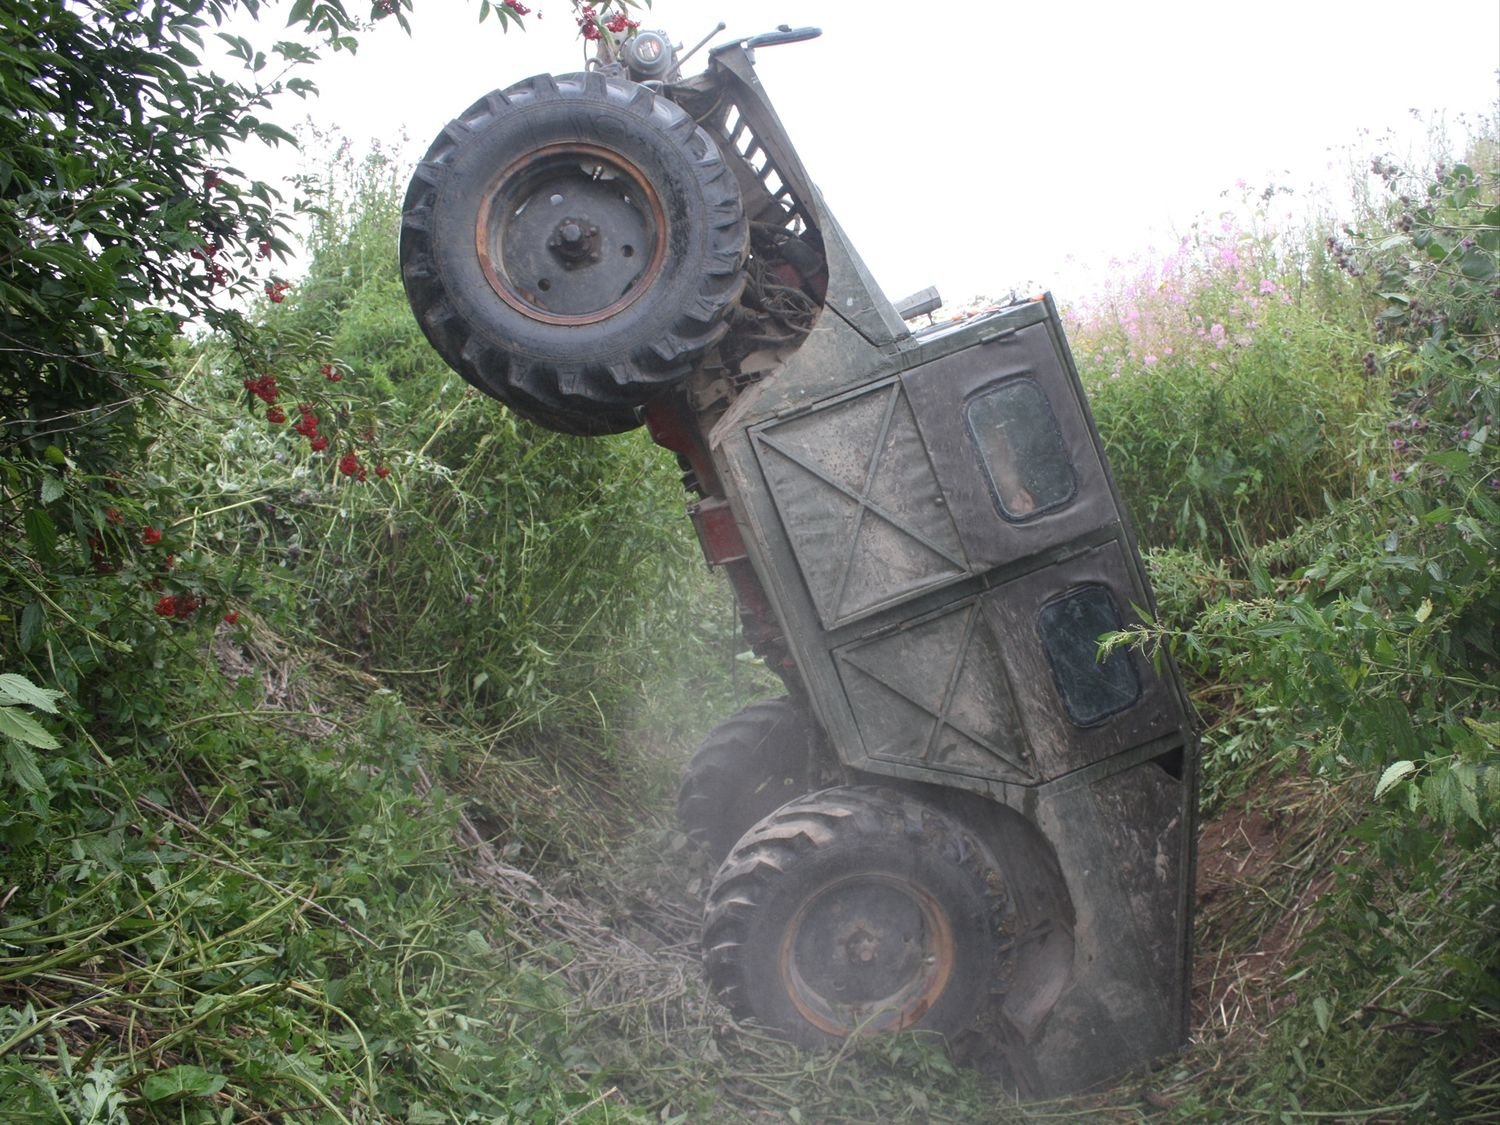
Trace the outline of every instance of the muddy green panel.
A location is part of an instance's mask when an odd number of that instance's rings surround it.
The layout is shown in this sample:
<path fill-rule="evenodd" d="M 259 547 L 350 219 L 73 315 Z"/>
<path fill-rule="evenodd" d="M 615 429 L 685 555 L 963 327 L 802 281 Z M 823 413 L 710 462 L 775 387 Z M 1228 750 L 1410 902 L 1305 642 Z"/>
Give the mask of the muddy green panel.
<path fill-rule="evenodd" d="M 832 629 L 966 576 L 968 568 L 963 548 L 900 380 L 890 379 L 783 421 L 773 421 L 751 431 L 755 450 L 779 518 L 824 628 Z"/>
<path fill-rule="evenodd" d="M 1022 784 L 1036 781 L 1030 755 L 994 637 L 976 601 L 971 601 L 895 632 L 848 645 L 835 652 L 838 667 L 868 758 L 954 772 L 968 776 Z"/>

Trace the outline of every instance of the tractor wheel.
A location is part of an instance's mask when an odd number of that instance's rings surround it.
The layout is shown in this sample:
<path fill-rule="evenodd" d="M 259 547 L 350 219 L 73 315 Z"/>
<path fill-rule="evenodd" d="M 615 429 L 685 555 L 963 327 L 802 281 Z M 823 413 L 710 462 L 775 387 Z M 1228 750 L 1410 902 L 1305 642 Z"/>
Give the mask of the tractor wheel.
<path fill-rule="evenodd" d="M 483 98 L 444 130 L 418 165 L 403 204 L 400 262 L 408 299 L 425 334 L 444 360 L 468 381 L 543 426 L 573 435 L 619 432 L 638 425 L 635 409 L 687 375 L 691 361 L 723 335 L 727 315 L 743 290 L 748 231 L 736 179 L 713 140 L 677 105 L 633 82 L 591 73 L 536 77 Z"/>
<path fill-rule="evenodd" d="M 1008 977 L 1010 904 L 997 865 L 977 836 L 927 803 L 894 791 L 871 786 L 823 790 L 782 806 L 746 833 L 719 869 L 708 896 L 702 939 L 708 982 L 733 1013 L 795 1042 L 814 1046 L 850 1036 L 916 1028 L 951 1035 L 963 1030 Z"/>
<path fill-rule="evenodd" d="M 811 760 L 811 742 L 807 718 L 789 699 L 783 697 L 752 703 L 712 729 L 695 752 L 683 774 L 677 805 L 679 823 L 690 838 L 706 849 L 717 865 L 745 831 L 779 806 L 807 791 Z"/>

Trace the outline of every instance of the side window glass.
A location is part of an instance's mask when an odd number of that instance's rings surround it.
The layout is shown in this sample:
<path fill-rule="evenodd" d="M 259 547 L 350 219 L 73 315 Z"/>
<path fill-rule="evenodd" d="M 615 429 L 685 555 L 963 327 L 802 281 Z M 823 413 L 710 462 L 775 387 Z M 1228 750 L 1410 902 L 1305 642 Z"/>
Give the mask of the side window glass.
<path fill-rule="evenodd" d="M 1077 492 L 1077 479 L 1053 413 L 1040 386 L 1030 378 L 1011 378 L 971 397 L 964 408 L 968 429 L 986 470 L 993 497 L 1004 519 L 1019 523 L 1067 504 Z"/>
<path fill-rule="evenodd" d="M 1044 606 L 1040 612 L 1040 632 L 1054 680 L 1070 719 L 1079 726 L 1090 726 L 1133 705 L 1141 696 L 1141 685 L 1126 649 L 1115 649 L 1102 663 L 1097 656 L 1098 639 L 1102 634 L 1120 629 L 1123 621 L 1107 588 L 1095 585 L 1078 588 Z"/>

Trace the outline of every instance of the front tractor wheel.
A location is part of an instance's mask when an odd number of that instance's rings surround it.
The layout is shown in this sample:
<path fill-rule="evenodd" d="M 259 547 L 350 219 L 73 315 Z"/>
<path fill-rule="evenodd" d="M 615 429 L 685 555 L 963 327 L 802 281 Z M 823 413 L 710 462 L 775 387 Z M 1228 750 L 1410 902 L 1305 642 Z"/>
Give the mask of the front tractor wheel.
<path fill-rule="evenodd" d="M 743 291 L 748 229 L 736 180 L 713 140 L 678 106 L 642 85 L 596 73 L 534 78 L 482 99 L 446 128 L 417 167 L 402 209 L 401 267 L 409 302 L 427 337 L 446 362 L 470 382 L 540 425 L 573 435 L 617 432 L 639 424 L 634 410 L 685 376 L 692 361 L 724 334 L 726 317 Z"/>
<path fill-rule="evenodd" d="M 807 1046 L 839 1041 L 852 1034 L 872 1034 L 914 1028 L 952 1035 L 970 1025 L 990 995 L 1003 991 L 1009 968 L 1009 904 L 997 864 L 977 837 L 951 817 L 912 797 L 878 787 L 848 787 L 821 791 L 783 805 L 745 834 L 721 867 L 709 892 L 702 939 L 708 982 L 734 1014 Z"/>

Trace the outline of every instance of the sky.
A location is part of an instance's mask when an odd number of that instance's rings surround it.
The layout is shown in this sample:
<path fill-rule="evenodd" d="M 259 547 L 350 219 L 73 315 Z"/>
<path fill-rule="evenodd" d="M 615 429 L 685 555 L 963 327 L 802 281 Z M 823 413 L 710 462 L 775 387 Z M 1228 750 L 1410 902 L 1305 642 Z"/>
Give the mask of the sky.
<path fill-rule="evenodd" d="M 1065 300 L 1101 288 L 1131 261 L 1165 253 L 1195 220 L 1272 184 L 1294 188 L 1304 200 L 1329 181 L 1334 198 L 1348 198 L 1349 170 L 1378 153 L 1428 160 L 1434 124 L 1454 134 L 1496 110 L 1500 44 L 1500 0 L 1232 0 L 1020 3 L 931 0 L 924 4 L 857 3 L 845 0 L 658 0 L 640 18 L 690 47 L 722 20 L 729 25 L 716 44 L 789 24 L 822 28 L 817 40 L 757 50 L 758 72 L 815 182 L 881 286 L 892 299 L 934 284 L 950 302 L 1048 288 Z M 322 95 L 307 106 L 320 126 L 335 124 L 357 145 L 408 141 L 407 156 L 414 162 L 445 124 L 481 95 L 537 73 L 580 70 L 584 55 L 567 2 L 532 0 L 542 17 L 507 33 L 477 20 L 478 0 L 416 0 L 409 39 L 389 20 L 363 41 L 357 55 L 328 58 L 312 73 Z M 246 155 L 245 170 L 263 178 L 281 172 Z M 274 16 L 255 35 L 267 40 L 275 30 Z M 706 51 L 686 67 L 700 70 Z"/>

